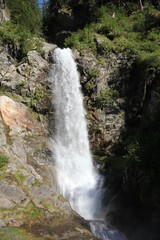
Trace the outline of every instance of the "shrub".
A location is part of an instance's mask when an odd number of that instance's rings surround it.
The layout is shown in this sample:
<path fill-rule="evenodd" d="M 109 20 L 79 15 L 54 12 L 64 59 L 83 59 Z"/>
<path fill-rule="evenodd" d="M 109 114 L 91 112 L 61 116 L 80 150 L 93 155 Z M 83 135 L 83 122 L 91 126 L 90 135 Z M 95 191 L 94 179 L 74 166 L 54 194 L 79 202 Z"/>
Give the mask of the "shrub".
<path fill-rule="evenodd" d="M 7 22 L 0 26 L 0 43 L 3 44 L 7 44 L 13 48 L 17 49 L 20 53 L 21 57 L 25 56 L 28 51 L 35 49 L 39 51 L 41 51 L 42 44 L 42 40 L 41 39 L 34 36 L 30 31 L 26 29 L 21 25 L 15 24 L 11 22 Z"/>
<path fill-rule="evenodd" d="M 66 46 L 74 47 L 82 52 L 87 50 L 85 49 L 90 49 L 95 52 L 99 54 L 104 55 L 109 52 L 120 52 L 127 51 L 132 54 L 136 55 L 138 59 L 152 65 L 152 60 L 154 60 L 154 65 L 160 66 L 160 50 L 159 25 L 160 19 L 158 11 L 149 6 L 143 11 L 137 11 L 130 15 L 128 15 L 127 11 L 122 8 L 118 8 L 111 4 L 109 5 L 103 6 L 99 9 L 99 13 L 98 17 L 97 22 L 87 25 L 84 29 L 80 30 L 72 35 L 66 39 Z M 97 48 L 95 39 L 98 37 L 103 39 L 103 43 Z M 115 16 L 113 18 L 113 12 Z"/>
<path fill-rule="evenodd" d="M 20 60 L 25 56 L 27 52 L 33 49 L 35 49 L 41 51 L 41 39 L 37 38 L 40 36 L 41 32 L 41 15 L 37 0 L 8 0 L 6 1 L 10 12 L 11 20 L 0 25 L 0 43 L 3 44 L 8 45 L 8 46 L 11 56 Z"/>
<path fill-rule="evenodd" d="M 33 33 L 39 34 L 41 29 L 41 15 L 40 10 L 38 6 L 38 1 L 36 0 L 7 0 L 7 5 L 10 11 L 11 15 L 11 21 L 15 24 L 17 24 L 23 26 L 24 29 Z"/>
<path fill-rule="evenodd" d="M 4 167 L 4 165 L 5 167 L 8 162 L 8 157 L 1 153 L 0 154 L 0 169 Z"/>
<path fill-rule="evenodd" d="M 115 90 L 110 89 L 106 88 L 108 89 L 103 90 L 100 95 L 97 99 L 96 104 L 98 108 L 103 109 L 107 104 L 109 105 L 113 105 L 116 98 L 117 98 L 118 94 L 119 93 Z"/>

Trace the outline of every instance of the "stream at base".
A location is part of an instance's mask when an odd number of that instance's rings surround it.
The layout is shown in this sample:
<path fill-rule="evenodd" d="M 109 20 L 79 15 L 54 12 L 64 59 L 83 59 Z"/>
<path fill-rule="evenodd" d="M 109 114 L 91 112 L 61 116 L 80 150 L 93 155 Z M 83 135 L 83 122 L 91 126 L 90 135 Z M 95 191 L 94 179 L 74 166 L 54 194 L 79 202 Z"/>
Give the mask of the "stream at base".
<path fill-rule="evenodd" d="M 107 223 L 104 221 L 90 221 L 90 227 L 93 234 L 93 235 L 102 240 L 127 240 L 127 239 L 123 233 L 116 229 L 110 226 L 107 226 Z"/>
<path fill-rule="evenodd" d="M 102 203 L 104 193 L 103 186 L 103 177 L 99 175 L 94 166 L 93 163 L 90 151 L 86 121 L 85 117 L 86 113 L 83 104 L 83 95 L 82 97 L 80 82 L 76 64 L 72 55 L 72 51 L 69 49 L 61 49 L 57 48 L 54 52 L 53 56 L 54 62 L 51 74 L 51 80 L 53 84 L 53 91 L 55 114 L 55 133 L 53 143 L 53 151 L 57 169 L 57 180 L 59 188 L 59 192 L 66 198 L 68 199 L 73 209 L 85 219 L 90 222 L 89 223 L 93 234 L 98 238 L 105 240 L 127 240 L 125 236 L 119 231 L 107 225 L 105 221 L 106 212 L 106 208 Z"/>

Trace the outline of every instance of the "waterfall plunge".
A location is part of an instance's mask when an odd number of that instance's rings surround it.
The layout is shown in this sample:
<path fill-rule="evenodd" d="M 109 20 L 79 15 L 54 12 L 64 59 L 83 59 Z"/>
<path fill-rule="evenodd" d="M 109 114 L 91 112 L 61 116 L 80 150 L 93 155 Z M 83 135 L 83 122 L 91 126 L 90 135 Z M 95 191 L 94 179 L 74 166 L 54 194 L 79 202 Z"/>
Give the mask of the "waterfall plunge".
<path fill-rule="evenodd" d="M 56 119 L 55 118 L 56 134 L 54 144 L 54 151 L 58 172 L 58 182 L 61 194 L 70 200 L 71 207 L 87 220 L 102 219 L 100 197 L 101 192 L 98 188 L 100 181 L 99 175 L 96 172 L 93 165 L 90 152 L 87 130 L 85 116 L 85 111 L 83 105 L 83 98 L 80 89 L 79 76 L 76 65 L 72 56 L 72 53 L 70 49 L 56 49 L 53 57 L 55 61 L 54 70 L 54 96 Z"/>
<path fill-rule="evenodd" d="M 55 111 L 55 121 L 56 133 L 54 139 L 54 152 L 58 173 L 57 175 L 60 193 L 69 200 L 72 208 L 87 220 L 89 220 L 93 234 L 103 240 L 127 240 L 123 234 L 116 230 L 107 226 L 104 219 L 106 214 L 105 208 L 101 205 L 102 196 L 103 192 L 101 187 L 102 179 L 97 173 L 93 165 L 89 145 L 85 115 L 85 111 L 83 105 L 83 100 L 80 88 L 79 77 L 78 71 L 70 49 L 61 49 L 57 48 L 54 52 L 53 56 L 55 63 L 53 66 L 52 79 L 54 86 L 53 90 Z"/>

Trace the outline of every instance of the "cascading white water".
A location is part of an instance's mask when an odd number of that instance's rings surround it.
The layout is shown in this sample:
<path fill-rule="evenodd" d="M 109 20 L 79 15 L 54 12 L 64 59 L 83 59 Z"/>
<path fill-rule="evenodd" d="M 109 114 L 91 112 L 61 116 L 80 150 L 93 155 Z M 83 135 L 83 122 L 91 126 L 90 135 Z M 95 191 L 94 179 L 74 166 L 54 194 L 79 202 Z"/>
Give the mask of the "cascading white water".
<path fill-rule="evenodd" d="M 53 64 L 52 76 L 55 114 L 55 123 L 56 133 L 54 137 L 54 152 L 58 174 L 58 183 L 61 194 L 68 199 L 73 209 L 79 213 L 83 217 L 87 220 L 92 221 L 90 224 L 94 234 L 102 239 L 125 240 L 125 238 L 116 237 L 117 236 L 113 228 L 110 232 L 109 228 L 105 228 L 104 220 L 106 212 L 101 203 L 102 197 L 102 191 L 101 184 L 102 178 L 97 173 L 93 165 L 89 145 L 85 115 L 85 111 L 83 105 L 83 100 L 80 88 L 79 77 L 78 71 L 70 49 L 59 49 L 59 48 L 54 51 L 53 59 L 54 57 L 55 64 Z"/>
<path fill-rule="evenodd" d="M 102 205 L 97 202 L 97 198 L 100 193 L 98 189 L 99 177 L 94 168 L 91 157 L 87 132 L 85 116 L 85 111 L 83 105 L 83 98 L 80 89 L 79 76 L 76 65 L 72 56 L 72 53 L 70 49 L 56 49 L 54 55 L 55 64 L 54 67 L 54 98 L 56 117 L 55 121 L 56 133 L 54 144 L 54 150 L 58 171 L 58 183 L 62 194 L 69 199 L 72 207 L 75 210 L 86 219 L 91 220 L 89 219 L 97 218 L 101 211 L 97 208 L 94 207 Z"/>

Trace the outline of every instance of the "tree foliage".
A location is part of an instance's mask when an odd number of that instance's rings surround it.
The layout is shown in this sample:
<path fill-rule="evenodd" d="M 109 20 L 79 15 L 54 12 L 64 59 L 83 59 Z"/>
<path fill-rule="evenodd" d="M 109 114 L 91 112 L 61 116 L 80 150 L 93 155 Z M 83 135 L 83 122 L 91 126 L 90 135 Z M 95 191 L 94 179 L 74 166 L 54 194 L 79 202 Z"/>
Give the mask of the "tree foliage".
<path fill-rule="evenodd" d="M 62 25 L 64 24 L 59 23 L 58 16 L 59 12 L 63 9 L 64 9 L 73 13 L 72 14 L 73 21 L 76 26 L 77 23 L 77 28 L 76 30 L 82 28 L 86 25 L 90 24 L 92 22 L 96 23 L 99 17 L 99 8 L 104 7 L 111 8 L 109 7 L 114 6 L 116 8 L 122 8 L 128 12 L 128 14 L 131 14 L 138 11 L 145 9 L 149 5 L 147 4 L 152 4 L 154 8 L 159 8 L 160 6 L 160 0 L 75 0 L 64 0 L 66 1 L 58 0 L 50 0 L 46 1 L 44 0 L 43 15 L 43 23 L 44 31 L 45 35 L 49 37 L 51 41 L 52 40 L 55 40 L 54 37 L 59 31 L 76 31 L 72 29 L 64 29 L 66 28 Z"/>
<path fill-rule="evenodd" d="M 39 10 L 38 1 L 36 0 L 6 0 L 7 6 L 9 10 L 10 14 L 10 21 L 4 22 L 4 23 L 0 25 L 0 43 L 3 44 L 7 45 L 9 51 L 13 58 L 17 58 L 15 59 L 20 60 L 25 56 L 27 52 L 33 49 L 41 50 L 40 49 L 41 45 L 42 46 L 40 37 L 41 33 L 42 22 L 40 8 Z"/>
<path fill-rule="evenodd" d="M 23 26 L 24 27 L 32 33 L 36 33 L 39 34 L 41 29 L 41 15 L 37 0 L 7 0 L 7 5 L 10 11 L 11 16 L 11 20 L 14 24 L 18 24 Z"/>

